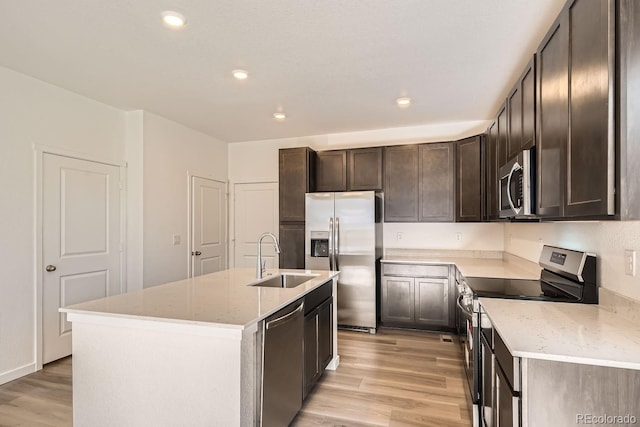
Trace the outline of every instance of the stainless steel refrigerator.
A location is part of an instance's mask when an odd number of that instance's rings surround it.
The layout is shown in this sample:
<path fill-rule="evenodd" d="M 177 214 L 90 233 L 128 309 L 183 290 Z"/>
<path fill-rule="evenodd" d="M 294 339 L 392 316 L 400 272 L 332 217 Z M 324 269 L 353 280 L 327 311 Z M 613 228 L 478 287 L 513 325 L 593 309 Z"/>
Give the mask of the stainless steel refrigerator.
<path fill-rule="evenodd" d="M 338 326 L 366 330 L 374 334 L 377 327 L 378 296 L 377 283 L 377 264 L 382 255 L 382 194 L 371 191 L 360 192 L 306 193 L 305 251 L 305 268 L 319 270 L 339 270 L 337 306 Z"/>

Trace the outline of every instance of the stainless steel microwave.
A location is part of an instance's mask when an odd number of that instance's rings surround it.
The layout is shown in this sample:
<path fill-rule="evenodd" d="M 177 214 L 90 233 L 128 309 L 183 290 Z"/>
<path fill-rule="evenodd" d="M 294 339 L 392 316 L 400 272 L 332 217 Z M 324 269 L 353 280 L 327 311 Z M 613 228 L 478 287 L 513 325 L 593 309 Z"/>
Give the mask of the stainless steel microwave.
<path fill-rule="evenodd" d="M 523 150 L 520 154 L 509 161 L 499 169 L 499 196 L 500 218 L 527 217 L 535 216 L 535 152 L 531 149 L 529 150 Z"/>

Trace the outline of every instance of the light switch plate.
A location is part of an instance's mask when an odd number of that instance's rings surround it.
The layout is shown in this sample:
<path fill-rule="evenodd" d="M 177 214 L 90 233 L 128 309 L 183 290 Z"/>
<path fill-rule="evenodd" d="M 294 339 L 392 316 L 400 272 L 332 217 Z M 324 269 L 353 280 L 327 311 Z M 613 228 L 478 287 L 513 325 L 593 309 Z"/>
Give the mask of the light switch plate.
<path fill-rule="evenodd" d="M 178 234 L 174 235 L 173 234 L 172 239 L 173 245 L 179 245 L 181 243 L 181 239 L 180 235 L 176 235 Z"/>
<path fill-rule="evenodd" d="M 635 276 L 636 274 L 636 251 L 634 250 L 625 250 L 624 258 L 625 266 L 625 274 L 631 276 Z"/>

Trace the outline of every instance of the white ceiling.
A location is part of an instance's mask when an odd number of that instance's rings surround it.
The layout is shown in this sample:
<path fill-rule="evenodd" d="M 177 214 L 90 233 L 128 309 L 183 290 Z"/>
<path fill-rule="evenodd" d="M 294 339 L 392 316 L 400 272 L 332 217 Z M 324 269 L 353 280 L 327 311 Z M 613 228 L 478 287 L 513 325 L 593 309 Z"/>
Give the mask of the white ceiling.
<path fill-rule="evenodd" d="M 561 8 L 565 0 L 107 0 L 0 0 L 0 64 L 123 110 L 143 109 L 176 121 L 227 142 L 242 141 L 490 119 Z M 181 31 L 169 30 L 160 23 L 161 11 L 176 10 L 187 16 L 187 25 Z M 250 78 L 243 82 L 232 79 L 231 70 L 238 68 L 249 70 Z M 414 100 L 410 108 L 400 109 L 395 104 L 396 97 L 409 96 Z M 271 115 L 279 108 L 289 115 L 285 122 L 276 122 Z"/>

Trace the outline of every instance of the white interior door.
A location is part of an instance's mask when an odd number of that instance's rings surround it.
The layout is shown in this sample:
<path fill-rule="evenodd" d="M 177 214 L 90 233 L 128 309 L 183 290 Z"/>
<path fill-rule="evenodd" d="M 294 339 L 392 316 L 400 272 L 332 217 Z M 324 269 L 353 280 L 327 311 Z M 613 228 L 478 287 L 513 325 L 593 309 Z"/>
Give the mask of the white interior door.
<path fill-rule="evenodd" d="M 234 189 L 234 259 L 235 267 L 256 267 L 257 241 L 260 235 L 265 232 L 270 232 L 278 236 L 278 184 L 273 182 L 267 183 L 257 183 L 235 184 Z M 274 245 L 265 241 L 262 250 L 263 261 L 266 261 L 267 268 L 278 268 L 279 260 L 275 252 Z"/>
<path fill-rule="evenodd" d="M 43 179 L 42 213 L 43 217 L 42 251 L 43 269 L 43 364 L 71 354 L 71 323 L 66 321 L 66 316 L 58 312 L 59 307 L 122 293 L 121 258 L 120 167 L 51 154 L 44 154 L 42 175 Z"/>
<path fill-rule="evenodd" d="M 192 277 L 212 273 L 226 269 L 226 257 L 227 253 L 226 240 L 227 223 L 226 218 L 226 183 L 199 177 L 192 177 L 192 228 L 191 241 Z"/>

